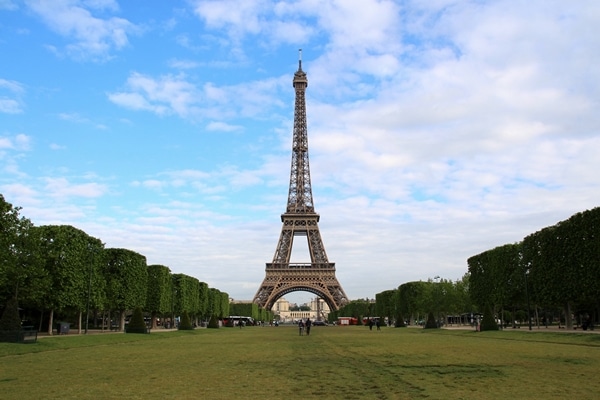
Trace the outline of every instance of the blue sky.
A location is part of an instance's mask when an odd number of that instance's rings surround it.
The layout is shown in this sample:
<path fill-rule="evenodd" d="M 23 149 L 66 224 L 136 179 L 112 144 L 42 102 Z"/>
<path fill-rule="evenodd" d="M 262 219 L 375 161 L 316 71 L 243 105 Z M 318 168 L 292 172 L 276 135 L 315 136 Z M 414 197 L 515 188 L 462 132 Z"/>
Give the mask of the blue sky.
<path fill-rule="evenodd" d="M 300 49 L 309 84 L 306 94 L 312 186 L 316 211 L 321 215 L 320 229 L 330 261 L 336 263 L 338 279 L 351 299 L 370 297 L 408 281 L 432 278 L 460 279 L 467 271 L 466 258 L 491 248 L 522 240 L 526 235 L 599 204 L 600 136 L 600 4 L 596 1 L 377 1 L 373 0 L 226 1 L 0 0 L 0 193 L 36 224 L 71 224 L 100 239 L 109 247 L 124 247 L 146 255 L 148 263 L 168 265 L 173 272 L 191 275 L 239 299 L 252 299 L 264 276 L 265 262 L 271 262 L 281 227 L 280 215 L 285 209 L 289 179 L 294 93 L 292 83 Z M 306 245 L 294 245 L 294 261 L 307 261 Z M 290 298 L 306 302 L 312 295 L 301 293 Z"/>

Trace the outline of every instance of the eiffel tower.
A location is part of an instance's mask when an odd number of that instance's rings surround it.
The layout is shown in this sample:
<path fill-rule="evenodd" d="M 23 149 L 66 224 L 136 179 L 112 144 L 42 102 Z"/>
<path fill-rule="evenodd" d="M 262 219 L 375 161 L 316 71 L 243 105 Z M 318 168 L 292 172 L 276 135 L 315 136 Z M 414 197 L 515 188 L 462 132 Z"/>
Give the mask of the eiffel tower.
<path fill-rule="evenodd" d="M 320 217 L 314 210 L 309 165 L 305 92 L 308 85 L 307 75 L 302 69 L 301 51 L 300 49 L 299 68 L 294 75 L 293 84 L 295 96 L 294 124 L 289 192 L 286 211 L 281 217 L 283 225 L 272 263 L 266 263 L 266 275 L 254 298 L 253 302 L 264 308 L 269 310 L 280 297 L 295 291 L 304 291 L 312 293 L 323 299 L 331 310 L 336 310 L 349 301 L 335 275 L 335 263 L 329 262 L 321 237 L 318 224 Z M 307 237 L 311 263 L 290 263 L 294 237 Z"/>

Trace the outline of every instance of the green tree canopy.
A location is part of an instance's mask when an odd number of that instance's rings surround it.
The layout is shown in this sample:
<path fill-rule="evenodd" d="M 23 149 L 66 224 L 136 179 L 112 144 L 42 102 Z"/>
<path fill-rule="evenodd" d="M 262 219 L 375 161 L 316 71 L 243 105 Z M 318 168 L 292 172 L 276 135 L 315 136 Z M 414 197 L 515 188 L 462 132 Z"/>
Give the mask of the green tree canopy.
<path fill-rule="evenodd" d="M 145 309 L 153 315 L 161 315 L 171 312 L 172 292 L 172 281 L 171 272 L 169 268 L 164 265 L 148 265 L 148 279 L 146 303 Z"/>
<path fill-rule="evenodd" d="M 0 193 L 0 303 L 4 304 L 7 300 L 12 298 L 21 299 L 21 303 L 39 303 L 48 284 L 48 276 L 44 268 L 39 248 L 39 241 L 31 221 L 19 215 L 20 209 L 5 201 L 4 197 Z"/>
<path fill-rule="evenodd" d="M 127 249 L 113 248 L 109 248 L 104 251 L 105 257 L 104 276 L 107 282 L 108 304 L 109 309 L 122 311 L 135 309 L 137 307 L 141 308 L 145 306 L 147 297 L 148 273 L 145 256 Z"/>

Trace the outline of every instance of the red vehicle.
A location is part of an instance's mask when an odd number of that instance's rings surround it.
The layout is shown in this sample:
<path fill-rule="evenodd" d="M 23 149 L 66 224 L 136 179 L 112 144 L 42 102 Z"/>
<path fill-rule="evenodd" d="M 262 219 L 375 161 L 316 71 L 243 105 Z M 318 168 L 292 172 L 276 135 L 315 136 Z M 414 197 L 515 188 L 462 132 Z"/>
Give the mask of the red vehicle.
<path fill-rule="evenodd" d="M 338 317 L 337 325 L 357 325 L 358 323 L 358 319 L 353 317 Z"/>

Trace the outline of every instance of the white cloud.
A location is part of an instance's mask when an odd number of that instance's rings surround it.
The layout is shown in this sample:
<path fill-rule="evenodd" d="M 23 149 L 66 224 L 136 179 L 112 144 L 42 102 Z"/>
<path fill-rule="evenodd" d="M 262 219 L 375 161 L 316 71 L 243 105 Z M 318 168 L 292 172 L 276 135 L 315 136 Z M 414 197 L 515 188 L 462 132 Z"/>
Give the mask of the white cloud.
<path fill-rule="evenodd" d="M 83 5 L 89 8 L 100 10 L 109 10 L 115 12 L 119 10 L 119 4 L 114 0 L 82 0 Z"/>
<path fill-rule="evenodd" d="M 252 0 L 222 0 L 217 1 L 195 1 L 194 12 L 205 21 L 206 25 L 210 28 L 220 28 L 227 27 L 234 36 L 241 36 L 248 33 L 258 34 L 261 30 L 262 23 L 260 15 L 260 10 L 266 10 L 269 6 L 268 2 Z"/>
<path fill-rule="evenodd" d="M 189 60 L 183 60 L 173 59 L 168 62 L 168 64 L 171 68 L 180 69 L 184 70 L 197 68 L 200 64 L 198 62 Z"/>
<path fill-rule="evenodd" d="M 72 183 L 67 179 L 62 177 L 58 178 L 47 177 L 45 180 L 45 184 L 44 188 L 47 195 L 51 197 L 75 197 L 92 198 L 99 197 L 107 193 L 108 189 L 106 185 L 94 182 L 86 183 Z"/>
<path fill-rule="evenodd" d="M 83 117 L 77 113 L 59 113 L 58 115 L 59 119 L 72 122 L 81 123 L 86 123 L 90 121 L 87 118 Z"/>
<path fill-rule="evenodd" d="M 51 143 L 49 146 L 50 149 L 53 150 L 62 150 L 66 149 L 66 147 L 65 145 L 61 145 L 56 143 Z"/>
<path fill-rule="evenodd" d="M 22 84 L 16 81 L 4 79 L 0 79 L 0 113 L 14 114 L 18 114 L 23 112 L 23 106 L 22 102 L 20 98 L 25 92 L 24 88 Z M 9 92 L 6 96 L 2 94 L 3 89 Z"/>
<path fill-rule="evenodd" d="M 31 145 L 32 140 L 30 136 L 23 134 L 18 134 L 11 137 L 10 136 L 0 137 L 0 149 L 7 149 L 21 151 L 29 150 Z"/>
<path fill-rule="evenodd" d="M 103 61 L 112 57 L 112 51 L 121 49 L 129 44 L 128 36 L 140 33 L 140 28 L 125 19 L 117 17 L 112 17 L 105 19 L 93 16 L 89 9 L 115 11 L 119 10 L 116 2 L 99 0 L 91 1 L 63 0 L 56 0 L 49 2 L 42 0 L 27 0 L 26 4 L 34 12 L 54 31 L 62 36 L 72 40 L 71 44 L 67 45 L 65 50 L 68 55 L 77 59 L 86 60 Z"/>
<path fill-rule="evenodd" d="M 185 76 L 181 75 L 177 76 L 169 75 L 163 76 L 157 79 L 138 73 L 132 73 L 127 81 L 127 87 L 131 92 L 122 92 L 112 93 L 108 95 L 110 100 L 119 105 L 138 110 L 145 110 L 152 111 L 160 115 L 170 113 L 176 114 L 182 117 L 186 117 L 193 112 L 194 104 L 199 101 L 199 94 L 195 86 L 185 80 Z"/>
<path fill-rule="evenodd" d="M 4 79 L 0 79 L 0 88 L 5 88 L 12 92 L 16 94 L 20 94 L 24 92 L 24 89 L 22 84 L 16 81 L 8 80 Z"/>
<path fill-rule="evenodd" d="M 282 105 L 276 95 L 283 82 L 279 79 L 270 79 L 226 86 L 218 86 L 209 82 L 201 85 L 192 81 L 184 74 L 155 77 L 135 72 L 128 77 L 124 91 L 108 93 L 109 100 L 118 105 L 135 110 L 151 111 L 159 115 L 176 115 L 183 118 L 193 120 L 205 118 L 221 118 L 233 116 L 255 117 L 259 114 L 268 114 L 272 107 L 278 107 Z M 286 78 L 285 83 L 290 84 Z"/>
<path fill-rule="evenodd" d="M 17 114 L 22 112 L 23 111 L 20 103 L 14 99 L 10 99 L 0 98 L 0 112 L 10 114 Z"/>
<path fill-rule="evenodd" d="M 211 131 L 217 131 L 230 132 L 239 131 L 244 129 L 243 126 L 236 125 L 232 125 L 224 122 L 214 121 L 212 121 L 206 125 L 206 130 Z"/>

